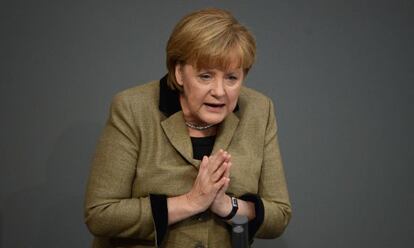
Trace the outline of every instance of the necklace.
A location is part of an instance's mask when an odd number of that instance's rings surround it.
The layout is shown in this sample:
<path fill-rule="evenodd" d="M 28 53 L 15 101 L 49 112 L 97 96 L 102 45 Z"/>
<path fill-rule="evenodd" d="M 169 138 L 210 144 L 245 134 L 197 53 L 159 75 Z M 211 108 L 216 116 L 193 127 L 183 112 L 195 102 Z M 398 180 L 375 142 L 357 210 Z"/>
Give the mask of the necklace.
<path fill-rule="evenodd" d="M 210 128 L 216 124 L 210 124 L 202 126 L 203 125 L 197 125 L 189 122 L 185 122 L 186 126 L 193 129 L 200 130 L 204 130 Z"/>

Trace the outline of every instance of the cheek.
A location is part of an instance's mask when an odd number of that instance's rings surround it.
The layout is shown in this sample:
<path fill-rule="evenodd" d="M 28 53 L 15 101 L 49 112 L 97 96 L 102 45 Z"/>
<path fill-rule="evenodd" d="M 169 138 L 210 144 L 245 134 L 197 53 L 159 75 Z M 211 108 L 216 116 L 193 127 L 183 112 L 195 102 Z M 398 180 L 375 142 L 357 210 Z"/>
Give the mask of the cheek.
<path fill-rule="evenodd" d="M 187 97 L 191 105 L 196 108 L 200 107 L 200 105 L 202 105 L 205 98 L 208 93 L 209 92 L 201 88 L 192 86 L 194 87 L 189 87 L 187 93 Z"/>
<path fill-rule="evenodd" d="M 229 109 L 229 110 L 233 111 L 235 107 L 236 106 L 240 91 L 238 90 L 236 91 L 232 91 L 228 93 Z"/>

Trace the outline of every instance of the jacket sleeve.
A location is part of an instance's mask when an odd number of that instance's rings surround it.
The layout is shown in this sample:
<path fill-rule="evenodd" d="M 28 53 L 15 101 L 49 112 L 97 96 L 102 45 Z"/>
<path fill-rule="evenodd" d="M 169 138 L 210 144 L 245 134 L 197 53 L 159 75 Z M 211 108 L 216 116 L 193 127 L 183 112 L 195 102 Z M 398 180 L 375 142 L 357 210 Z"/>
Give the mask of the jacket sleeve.
<path fill-rule="evenodd" d="M 278 141 L 276 120 L 272 101 L 269 99 L 268 119 L 265 133 L 263 161 L 259 182 L 259 187 L 258 194 L 262 202 L 264 211 L 263 221 L 256 233 L 256 237 L 261 238 L 274 238 L 280 236 L 288 224 L 291 217 L 291 207 L 289 199 L 282 161 Z"/>
<path fill-rule="evenodd" d="M 141 239 L 146 240 L 154 240 L 155 234 L 154 224 L 152 214 L 150 196 L 146 197 L 136 198 L 132 196 L 132 189 L 136 171 L 136 167 L 139 150 L 140 137 L 139 130 L 134 122 L 134 116 L 128 100 L 122 93 L 114 97 L 110 109 L 110 115 L 105 126 L 97 146 L 96 152 L 92 164 L 85 200 L 85 222 L 91 233 L 97 236 L 125 238 L 124 237 Z"/>

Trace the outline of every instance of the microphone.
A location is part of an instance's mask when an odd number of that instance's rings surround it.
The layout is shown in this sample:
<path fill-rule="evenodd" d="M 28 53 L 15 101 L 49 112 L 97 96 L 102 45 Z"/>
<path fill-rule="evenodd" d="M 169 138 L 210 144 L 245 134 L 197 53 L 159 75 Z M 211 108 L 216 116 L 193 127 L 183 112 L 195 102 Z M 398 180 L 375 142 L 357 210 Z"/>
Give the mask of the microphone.
<path fill-rule="evenodd" d="M 235 248 L 247 248 L 249 247 L 248 234 L 248 219 L 246 216 L 238 215 L 237 215 L 232 218 L 232 247 Z"/>

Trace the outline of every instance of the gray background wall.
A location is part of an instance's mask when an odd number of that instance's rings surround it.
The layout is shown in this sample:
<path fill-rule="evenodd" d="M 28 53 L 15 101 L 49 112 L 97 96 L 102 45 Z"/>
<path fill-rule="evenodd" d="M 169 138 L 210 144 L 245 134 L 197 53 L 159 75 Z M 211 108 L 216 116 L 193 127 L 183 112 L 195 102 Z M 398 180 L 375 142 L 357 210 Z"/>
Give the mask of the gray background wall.
<path fill-rule="evenodd" d="M 247 80 L 248 85 L 264 92 L 274 100 L 277 107 L 280 140 L 294 212 L 293 218 L 284 236 L 276 240 L 256 240 L 255 247 L 414 247 L 414 242 L 413 146 L 414 48 L 414 3 L 408 0 L 373 1 L 349 0 L 311 1 L 301 0 L 279 1 L 76 1 L 9 1 L 0 2 L 0 111 L 1 115 L 0 130 L 0 247 L 88 247 L 92 238 L 83 223 L 83 200 L 86 180 L 95 144 L 106 118 L 111 97 L 120 90 L 161 77 L 165 73 L 164 48 L 174 24 L 186 13 L 203 7 L 214 6 L 228 9 L 254 32 L 258 45 L 257 62 Z"/>

